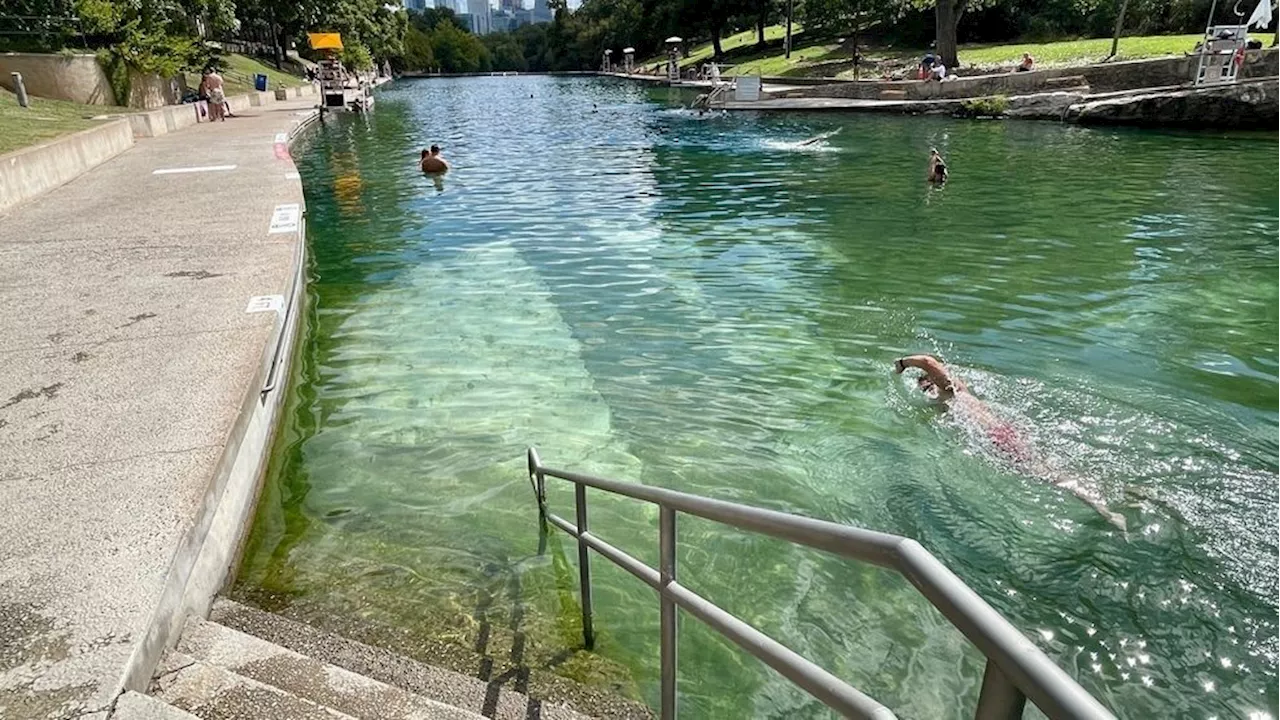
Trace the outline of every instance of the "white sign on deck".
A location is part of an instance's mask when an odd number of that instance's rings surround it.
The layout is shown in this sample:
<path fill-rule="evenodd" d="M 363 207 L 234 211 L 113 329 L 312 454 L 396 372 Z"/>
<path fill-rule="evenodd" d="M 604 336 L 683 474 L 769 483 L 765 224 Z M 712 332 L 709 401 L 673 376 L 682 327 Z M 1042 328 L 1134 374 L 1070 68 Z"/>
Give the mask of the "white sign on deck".
<path fill-rule="evenodd" d="M 268 233 L 273 234 L 295 232 L 299 230 L 300 214 L 300 206 L 296 204 L 284 204 L 275 206 Z"/>
<path fill-rule="evenodd" d="M 300 180 L 300 175 L 297 171 L 293 171 L 285 173 L 285 180 Z"/>
<path fill-rule="evenodd" d="M 279 144 L 283 144 L 288 142 L 288 137 L 286 133 L 277 133 L 275 136 L 274 143 Z"/>
<path fill-rule="evenodd" d="M 251 298 L 246 309 L 246 313 L 277 312 L 281 311 L 284 306 L 284 299 L 283 295 L 268 295 L 264 296 L 256 296 Z"/>

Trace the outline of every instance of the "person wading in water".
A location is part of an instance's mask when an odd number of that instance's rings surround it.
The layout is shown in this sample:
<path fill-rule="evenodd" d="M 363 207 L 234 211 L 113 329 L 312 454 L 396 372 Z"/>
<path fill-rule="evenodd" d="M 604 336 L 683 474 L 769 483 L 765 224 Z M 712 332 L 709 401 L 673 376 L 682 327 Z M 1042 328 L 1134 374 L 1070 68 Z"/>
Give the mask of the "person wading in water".
<path fill-rule="evenodd" d="M 420 161 L 420 169 L 425 173 L 432 174 L 443 173 L 449 171 L 449 165 L 440 155 L 440 149 L 438 145 L 432 145 L 429 150 L 423 150 Z"/>
<path fill-rule="evenodd" d="M 917 387 L 931 398 L 954 409 L 960 421 L 970 425 L 983 432 L 998 452 L 1012 462 L 1017 469 L 1071 492 L 1120 530 L 1126 530 L 1126 521 L 1123 516 L 1107 508 L 1100 498 L 1079 481 L 1048 465 L 1020 435 L 1013 424 L 999 417 L 984 403 L 971 393 L 966 385 L 951 373 L 943 363 L 931 355 L 923 354 L 901 357 L 894 361 L 894 373 L 901 374 L 908 368 L 915 368 L 924 372 L 917 379 Z"/>

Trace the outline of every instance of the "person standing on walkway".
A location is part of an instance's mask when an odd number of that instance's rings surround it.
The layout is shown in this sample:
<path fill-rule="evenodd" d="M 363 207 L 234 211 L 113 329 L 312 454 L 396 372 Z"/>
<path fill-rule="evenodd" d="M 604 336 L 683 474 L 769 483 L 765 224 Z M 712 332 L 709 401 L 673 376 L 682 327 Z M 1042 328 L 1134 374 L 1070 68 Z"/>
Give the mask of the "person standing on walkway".
<path fill-rule="evenodd" d="M 226 100 L 225 95 L 223 78 L 210 66 L 204 73 L 200 88 L 200 92 L 208 98 L 209 114 L 210 121 L 220 120 L 225 121 L 226 110 L 225 105 Z"/>

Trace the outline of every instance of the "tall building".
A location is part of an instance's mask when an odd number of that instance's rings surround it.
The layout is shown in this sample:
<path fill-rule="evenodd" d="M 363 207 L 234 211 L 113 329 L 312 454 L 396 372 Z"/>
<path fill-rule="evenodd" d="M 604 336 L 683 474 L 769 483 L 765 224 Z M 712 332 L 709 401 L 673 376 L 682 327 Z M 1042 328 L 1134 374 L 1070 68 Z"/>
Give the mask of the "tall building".
<path fill-rule="evenodd" d="M 484 35 L 492 32 L 491 9 L 488 0 L 466 0 L 466 15 L 469 16 L 470 30 L 477 35 Z"/>

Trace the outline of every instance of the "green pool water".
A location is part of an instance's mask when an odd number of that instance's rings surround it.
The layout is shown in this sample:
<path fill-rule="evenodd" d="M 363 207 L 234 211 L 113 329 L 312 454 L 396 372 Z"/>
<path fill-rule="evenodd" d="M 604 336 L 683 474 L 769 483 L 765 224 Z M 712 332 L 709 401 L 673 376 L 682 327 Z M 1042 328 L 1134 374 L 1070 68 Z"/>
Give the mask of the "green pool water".
<path fill-rule="evenodd" d="M 1274 718 L 1277 714 L 1277 137 L 1088 129 L 1054 124 L 839 115 L 694 115 L 669 90 L 587 78 L 512 77 L 400 82 L 381 92 L 373 114 L 331 117 L 295 151 L 306 190 L 311 261 L 306 336 L 298 352 L 288 406 L 235 593 L 326 626 L 354 620 L 501 656 L 656 703 L 658 602 L 651 590 L 601 559 L 594 562 L 597 654 L 581 653 L 575 546 L 553 535 L 542 548 L 523 453 L 534 445 L 548 464 L 915 537 L 1123 718 Z M 694 519 L 680 521 L 681 580 L 909 718 L 971 718 L 984 661 L 905 581 L 887 572 Z M 824 718 L 820 704 L 686 616 L 681 627 L 680 704 L 688 718 Z M 898 354 L 938 353 L 1062 475 L 1078 478 L 1126 516 L 1130 532 L 1121 534 L 1072 496 L 1008 465 L 973 428 L 924 402 L 890 366 Z M 656 510 L 592 493 L 592 529 L 651 564 L 657 560 Z M 438 142 L 454 167 L 439 185 L 415 170 L 418 150 Z M 924 158 L 933 145 L 947 157 L 953 180 L 942 190 L 925 186 Z M 572 517 L 572 489 L 549 480 L 552 508 Z M 801 139 L 839 129 L 828 141 L 801 147 Z"/>

